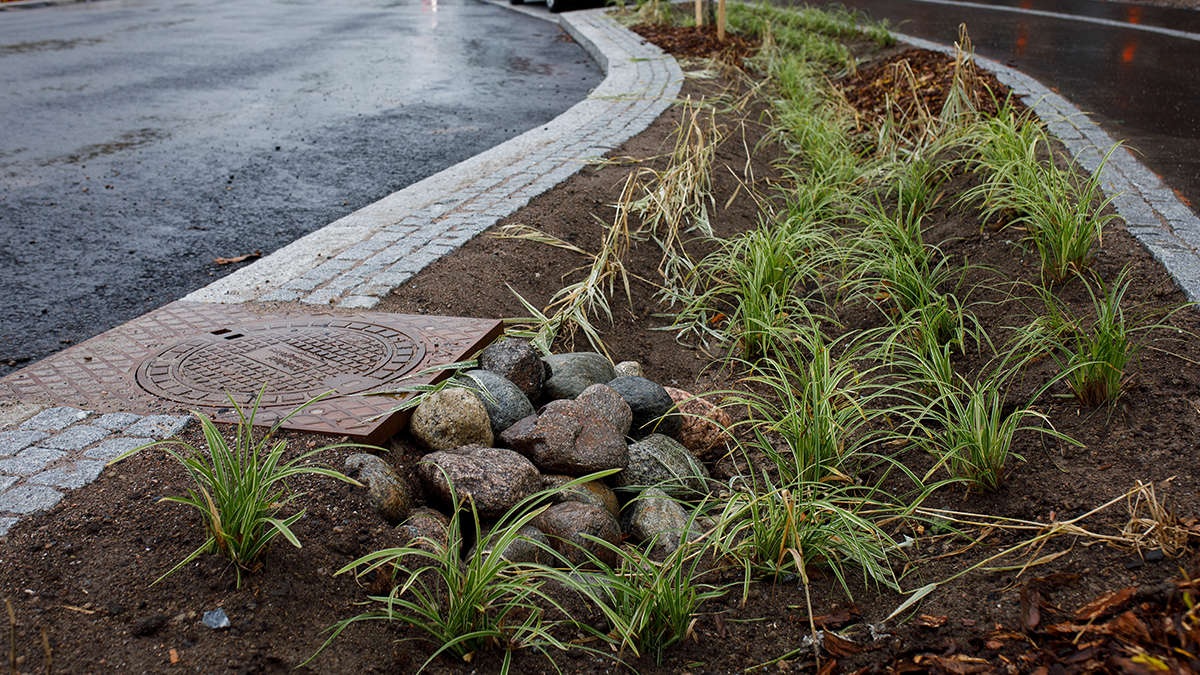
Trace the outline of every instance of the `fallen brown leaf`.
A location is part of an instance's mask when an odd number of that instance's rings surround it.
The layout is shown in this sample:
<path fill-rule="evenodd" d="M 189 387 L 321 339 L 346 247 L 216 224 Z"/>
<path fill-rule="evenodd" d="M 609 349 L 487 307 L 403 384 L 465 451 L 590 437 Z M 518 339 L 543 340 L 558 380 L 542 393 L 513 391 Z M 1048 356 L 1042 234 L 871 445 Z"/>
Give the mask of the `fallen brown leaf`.
<path fill-rule="evenodd" d="M 916 619 L 914 623 L 919 626 L 933 628 L 937 628 L 943 625 L 947 620 L 949 616 L 932 616 L 922 614 Z"/>
<path fill-rule="evenodd" d="M 230 258 L 220 257 L 214 259 L 213 262 L 219 265 L 223 265 L 236 263 L 258 258 L 262 255 L 260 250 L 254 250 L 253 253 L 243 255 Z"/>
<path fill-rule="evenodd" d="M 864 649 L 861 645 L 841 637 L 834 633 L 826 631 L 824 638 L 824 647 L 831 655 L 842 658 L 854 655 L 860 652 Z"/>
<path fill-rule="evenodd" d="M 1081 621 L 1091 621 L 1101 617 L 1117 613 L 1135 594 L 1137 590 L 1135 587 L 1127 587 L 1096 600 L 1078 610 L 1075 614 L 1075 619 Z"/>

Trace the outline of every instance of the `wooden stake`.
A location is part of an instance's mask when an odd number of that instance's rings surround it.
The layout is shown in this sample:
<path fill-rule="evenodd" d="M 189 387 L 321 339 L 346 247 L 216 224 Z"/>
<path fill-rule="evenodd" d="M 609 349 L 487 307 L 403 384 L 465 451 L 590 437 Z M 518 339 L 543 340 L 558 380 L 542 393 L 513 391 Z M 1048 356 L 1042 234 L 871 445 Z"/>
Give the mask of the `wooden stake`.
<path fill-rule="evenodd" d="M 726 0 L 719 0 L 718 5 L 717 28 L 718 42 L 725 42 Z"/>
<path fill-rule="evenodd" d="M 697 26 L 703 26 L 703 13 L 702 8 L 703 0 L 695 0 L 695 22 Z"/>

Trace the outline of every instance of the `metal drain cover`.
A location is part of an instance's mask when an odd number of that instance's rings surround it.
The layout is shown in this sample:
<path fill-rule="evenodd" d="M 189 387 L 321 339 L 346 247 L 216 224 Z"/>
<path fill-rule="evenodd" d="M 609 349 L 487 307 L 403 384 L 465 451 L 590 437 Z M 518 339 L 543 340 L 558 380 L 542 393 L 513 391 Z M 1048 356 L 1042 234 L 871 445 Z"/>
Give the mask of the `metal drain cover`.
<path fill-rule="evenodd" d="M 287 407 L 289 411 L 326 392 L 348 395 L 379 389 L 409 373 L 425 357 L 425 344 L 397 329 L 366 322 L 325 318 L 319 319 L 269 322 L 218 329 L 167 347 L 140 363 L 135 376 L 140 387 L 155 395 L 194 407 L 228 407 L 230 395 L 240 407 L 250 406 L 262 390 L 262 408 Z"/>
<path fill-rule="evenodd" d="M 62 404 L 106 412 L 167 413 L 184 408 L 200 411 L 219 421 L 238 422 L 237 412 L 225 392 L 246 412 L 265 383 L 266 389 L 255 423 L 269 425 L 321 394 L 334 392 L 288 419 L 284 428 L 347 436 L 359 442 L 379 444 L 404 426 L 411 413 L 392 411 L 410 396 L 366 395 L 407 385 L 431 384 L 449 375 L 449 371 L 430 369 L 468 359 L 504 332 L 501 320 L 369 312 L 351 314 L 290 312 L 260 313 L 243 306 L 176 301 L 0 379 L 0 400 L 58 401 Z"/>

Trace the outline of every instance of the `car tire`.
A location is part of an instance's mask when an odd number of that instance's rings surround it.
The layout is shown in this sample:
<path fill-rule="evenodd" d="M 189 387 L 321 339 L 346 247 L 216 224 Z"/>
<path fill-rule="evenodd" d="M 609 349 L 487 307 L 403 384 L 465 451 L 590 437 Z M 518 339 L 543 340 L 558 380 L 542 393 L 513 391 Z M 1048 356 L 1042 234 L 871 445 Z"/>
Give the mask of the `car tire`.
<path fill-rule="evenodd" d="M 510 4 L 516 6 L 514 5 L 519 5 L 524 4 L 524 0 L 509 0 Z"/>
<path fill-rule="evenodd" d="M 568 9 L 567 4 L 565 0 L 546 0 L 546 4 L 547 8 L 550 13 L 560 13 Z"/>

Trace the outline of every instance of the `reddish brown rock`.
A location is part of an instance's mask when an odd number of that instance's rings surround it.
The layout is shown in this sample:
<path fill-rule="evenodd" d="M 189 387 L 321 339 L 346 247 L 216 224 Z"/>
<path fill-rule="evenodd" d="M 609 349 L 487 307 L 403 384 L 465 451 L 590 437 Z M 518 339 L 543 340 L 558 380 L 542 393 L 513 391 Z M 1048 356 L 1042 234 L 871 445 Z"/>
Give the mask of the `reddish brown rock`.
<path fill-rule="evenodd" d="M 628 449 L 623 437 L 608 420 L 590 406 L 571 400 L 556 400 L 546 405 L 538 415 L 525 418 L 502 432 L 500 438 L 505 445 L 528 458 L 542 472 L 554 474 L 582 475 L 613 468 L 624 468 L 628 460 Z"/>
<path fill-rule="evenodd" d="M 732 439 L 725 430 L 731 425 L 731 420 L 726 412 L 703 398 L 677 388 L 665 387 L 665 389 L 675 403 L 683 419 L 683 424 L 679 439 L 682 445 L 698 457 L 707 461 L 713 461 L 725 455 L 732 446 Z"/>

